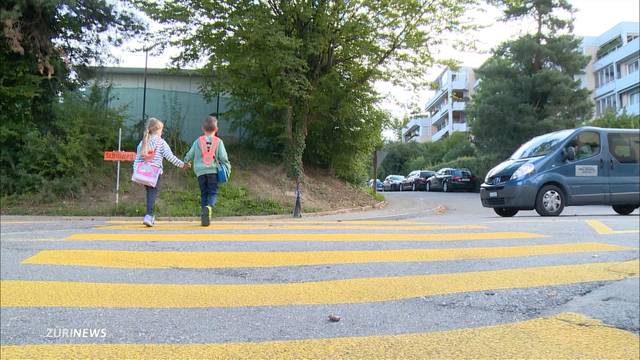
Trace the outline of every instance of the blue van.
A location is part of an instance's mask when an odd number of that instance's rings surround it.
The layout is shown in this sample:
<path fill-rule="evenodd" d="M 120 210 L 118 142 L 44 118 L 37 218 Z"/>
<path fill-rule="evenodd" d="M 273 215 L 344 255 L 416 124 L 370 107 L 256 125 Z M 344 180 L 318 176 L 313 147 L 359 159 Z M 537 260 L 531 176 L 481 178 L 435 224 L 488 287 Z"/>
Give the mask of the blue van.
<path fill-rule="evenodd" d="M 542 216 L 558 216 L 565 206 L 584 205 L 612 205 L 617 214 L 628 215 L 640 206 L 640 129 L 610 129 L 591 127 L 582 127 L 577 129 L 563 130 L 535 137 L 523 145 L 508 159 L 489 171 L 481 188 L 480 196 L 483 206 L 493 208 L 498 215 L 505 217 L 512 217 L 520 210 L 535 210 Z"/>

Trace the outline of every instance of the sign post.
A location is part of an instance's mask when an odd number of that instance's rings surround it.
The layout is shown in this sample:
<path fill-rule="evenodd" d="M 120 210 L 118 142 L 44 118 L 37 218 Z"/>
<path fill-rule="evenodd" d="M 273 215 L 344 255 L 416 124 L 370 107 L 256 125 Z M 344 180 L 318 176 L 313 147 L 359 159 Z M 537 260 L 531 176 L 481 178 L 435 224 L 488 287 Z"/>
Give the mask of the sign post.
<path fill-rule="evenodd" d="M 120 127 L 118 138 L 118 151 L 104 151 L 104 160 L 109 161 L 117 161 L 117 166 L 116 189 L 116 193 L 115 204 L 117 209 L 119 202 L 120 175 L 120 161 L 134 161 L 136 157 L 136 152 L 127 152 L 121 151 L 121 129 Z"/>

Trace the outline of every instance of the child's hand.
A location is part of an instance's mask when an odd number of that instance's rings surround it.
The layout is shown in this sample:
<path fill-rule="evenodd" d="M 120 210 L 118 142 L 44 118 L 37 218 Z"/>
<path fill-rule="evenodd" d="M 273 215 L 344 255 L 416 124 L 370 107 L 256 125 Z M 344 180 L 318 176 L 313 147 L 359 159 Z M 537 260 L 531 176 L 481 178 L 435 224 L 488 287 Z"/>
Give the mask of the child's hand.
<path fill-rule="evenodd" d="M 182 169 L 186 169 L 184 170 L 191 168 L 191 163 L 189 162 L 185 162 L 182 168 Z"/>

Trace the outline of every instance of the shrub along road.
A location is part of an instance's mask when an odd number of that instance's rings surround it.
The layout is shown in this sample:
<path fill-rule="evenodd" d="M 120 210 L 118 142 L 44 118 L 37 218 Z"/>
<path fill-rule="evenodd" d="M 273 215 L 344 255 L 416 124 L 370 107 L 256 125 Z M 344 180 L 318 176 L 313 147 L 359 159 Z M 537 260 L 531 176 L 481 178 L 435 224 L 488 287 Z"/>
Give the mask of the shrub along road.
<path fill-rule="evenodd" d="M 71 220 L 67 219 L 3 217 L 1 248 L 1 337 L 3 358 L 29 357 L 172 358 L 176 356 L 206 358 L 479 358 L 578 358 L 638 358 L 638 214 L 618 216 L 606 207 L 569 208 L 559 218 L 542 218 L 526 211 L 513 218 L 500 218 L 479 205 L 478 193 L 385 193 L 389 204 L 385 209 L 328 216 L 307 216 L 301 220 L 268 218 L 216 221 L 208 229 L 188 220 L 159 222 L 153 230 L 141 227 L 138 220 Z"/>

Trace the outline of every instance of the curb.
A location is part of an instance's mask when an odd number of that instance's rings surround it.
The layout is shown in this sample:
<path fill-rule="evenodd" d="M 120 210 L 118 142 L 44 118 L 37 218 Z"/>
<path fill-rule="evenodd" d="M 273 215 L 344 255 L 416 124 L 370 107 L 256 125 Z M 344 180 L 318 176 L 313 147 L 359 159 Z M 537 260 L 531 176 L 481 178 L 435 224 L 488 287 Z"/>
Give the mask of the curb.
<path fill-rule="evenodd" d="M 130 220 L 139 217 L 131 216 L 66 216 L 36 215 L 0 215 L 0 219 L 8 221 L 13 220 L 21 220 L 26 221 L 32 219 L 40 219 L 38 220 L 49 219 L 63 221 L 87 221 Z M 386 200 L 372 205 L 318 212 L 308 213 L 303 213 L 303 217 L 311 217 L 333 215 L 345 213 L 360 212 L 383 208 L 389 203 Z M 221 217 L 212 218 L 212 222 L 228 220 L 237 220 L 282 219 L 290 219 L 297 220 L 290 214 L 278 214 L 276 215 L 233 216 Z M 185 220 L 200 221 L 199 217 L 170 217 L 159 216 L 156 220 L 166 221 Z"/>

